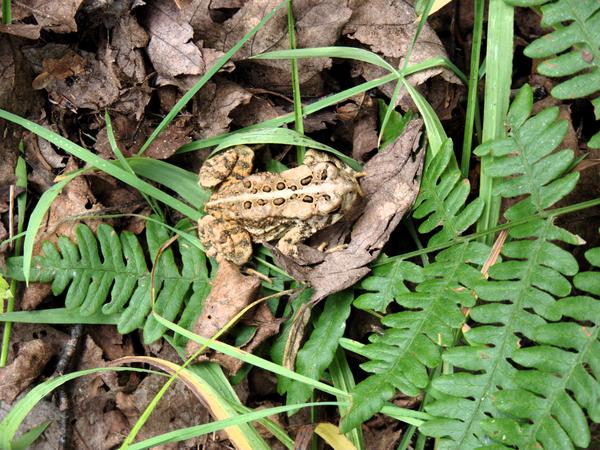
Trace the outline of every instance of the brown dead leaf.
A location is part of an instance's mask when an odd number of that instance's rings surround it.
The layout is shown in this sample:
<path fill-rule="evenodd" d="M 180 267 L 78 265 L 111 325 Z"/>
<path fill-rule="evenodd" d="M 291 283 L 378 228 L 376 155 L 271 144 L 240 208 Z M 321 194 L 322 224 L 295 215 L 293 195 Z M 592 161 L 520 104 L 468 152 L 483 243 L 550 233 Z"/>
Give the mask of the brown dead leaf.
<path fill-rule="evenodd" d="M 363 162 L 368 154 L 376 149 L 378 145 L 378 108 L 376 103 L 368 96 L 360 106 L 358 114 L 354 122 L 352 149 L 352 157 L 357 160 Z"/>
<path fill-rule="evenodd" d="M 204 301 L 202 312 L 195 323 L 192 331 L 196 334 L 208 338 L 212 337 L 216 334 L 236 315 L 252 301 L 260 285 L 261 280 L 255 276 L 246 276 L 241 274 L 238 267 L 224 260 L 219 263 L 219 267 L 209 295 Z M 199 344 L 190 340 L 186 347 L 186 355 L 190 356 L 200 348 Z"/>
<path fill-rule="evenodd" d="M 178 119 L 171 122 L 158 138 L 153 141 L 153 142 L 144 154 L 147 157 L 158 159 L 166 159 L 173 155 L 179 147 L 191 141 L 191 136 L 190 136 L 192 129 L 190 125 L 188 125 L 188 117 L 183 116 Z"/>
<path fill-rule="evenodd" d="M 193 41 L 193 27 L 181 16 L 181 12 L 174 0 L 160 1 L 149 1 L 146 25 L 151 38 L 147 48 L 147 52 L 154 67 L 159 74 L 167 78 L 173 78 L 180 75 L 199 75 L 205 73 L 206 67 L 200 50 Z"/>
<path fill-rule="evenodd" d="M 234 124 L 243 127 L 269 120 L 284 114 L 286 112 L 281 108 L 276 106 L 269 99 L 255 95 L 251 97 L 250 101 L 244 104 L 241 104 L 229 114 Z"/>
<path fill-rule="evenodd" d="M 41 28 L 39 25 L 31 24 L 21 24 L 15 23 L 7 25 L 5 24 L 0 24 L 0 33 L 4 33 L 28 39 L 34 40 L 39 39 L 40 35 Z"/>
<path fill-rule="evenodd" d="M 75 16 L 83 0 L 62 0 L 58 2 L 50 0 L 23 0 L 20 5 L 28 9 L 30 13 L 34 16 L 37 22 L 43 29 L 57 33 L 71 33 L 77 31 L 77 24 L 75 20 Z"/>
<path fill-rule="evenodd" d="M 9 366 L 0 369 L 0 399 L 7 403 L 12 404 L 15 398 L 35 380 L 39 376 L 49 360 L 54 355 L 53 350 L 51 345 L 46 343 L 43 339 L 36 339 L 23 343 L 19 349 L 17 356 Z"/>
<path fill-rule="evenodd" d="M 405 132 L 393 143 L 373 157 L 363 168 L 367 175 L 361 181 L 361 186 L 364 192 L 364 207 L 359 211 L 360 215 L 356 221 L 349 237 L 349 244 L 345 249 L 325 254 L 321 262 L 312 267 L 301 265 L 302 261 L 292 259 L 273 249 L 277 264 L 296 279 L 306 281 L 313 289 L 312 301 L 316 302 L 331 294 L 353 285 L 370 271 L 367 264 L 376 258 L 405 213 L 411 206 L 418 193 L 424 151 L 414 154 L 419 146 L 421 120 L 414 120 L 408 124 Z M 339 228 L 331 227 L 322 231 L 322 236 L 328 237 L 339 232 Z"/>
<path fill-rule="evenodd" d="M 31 78 L 31 68 L 23 54 L 24 41 L 17 40 L 5 35 L 0 35 L 0 107 L 18 115 L 31 115 L 32 111 L 38 111 L 42 106 L 44 101 L 39 94 L 30 88 Z M 17 143 L 23 130 L 18 129 L 18 137 L 16 132 L 5 133 L 9 125 L 3 121 L 0 125 L 0 155 L 9 154 L 5 148 L 19 148 L 12 143 L 14 139 Z"/>
<path fill-rule="evenodd" d="M 73 426 L 73 440 L 74 448 L 90 448 L 103 450 L 113 448 L 122 442 L 124 434 L 130 427 L 121 413 L 115 407 L 115 398 L 123 389 L 119 384 L 119 375 L 113 371 L 105 371 L 88 376 L 77 378 L 71 391 L 72 415 L 74 419 Z M 91 337 L 87 336 L 78 362 L 77 369 L 82 370 L 90 368 L 105 367 L 108 363 L 104 360 L 102 350 Z"/>
<path fill-rule="evenodd" d="M 223 25 L 213 20 L 211 9 L 214 0 L 187 0 L 183 2 L 178 1 L 178 6 L 180 9 L 180 18 L 191 25 L 197 38 L 209 43 L 213 43 L 217 42 L 223 32 Z M 212 44 L 208 46 L 215 48 Z"/>
<path fill-rule="evenodd" d="M 8 232 L 2 222 L 0 222 L 0 241 L 1 241 L 5 240 L 8 236 Z M 3 253 L 4 247 L 5 246 L 0 246 L 0 253 Z M 4 261 L 1 257 L 0 260 L 0 267 L 2 266 Z M 8 246 L 5 247 L 8 248 Z M 2 257 L 4 256 L 3 254 Z"/>
<path fill-rule="evenodd" d="M 232 120 L 228 115 L 240 105 L 247 104 L 253 95 L 237 84 L 215 76 L 214 82 L 207 83 L 196 97 L 196 103 L 198 110 L 195 115 L 201 139 L 202 138 L 216 136 L 229 130 L 229 125 Z"/>
<path fill-rule="evenodd" d="M 212 0 L 210 3 L 210 10 L 219 9 L 238 9 L 242 7 L 245 1 L 242 0 Z"/>
<path fill-rule="evenodd" d="M 371 50 L 380 54 L 395 67 L 402 67 L 403 59 L 413 39 L 418 24 L 413 7 L 410 3 L 404 0 L 389 1 L 385 0 L 375 0 L 366 2 L 355 0 L 351 4 L 354 10 L 352 17 L 342 32 L 350 38 L 370 47 Z M 443 45 L 433 30 L 425 23 L 410 57 L 409 63 L 414 64 L 438 56 L 447 56 Z M 449 83 L 460 84 L 458 78 L 446 69 L 436 68 L 409 75 L 408 80 L 415 86 L 421 86 L 427 81 L 438 75 L 442 77 L 444 86 Z M 385 70 L 379 67 L 357 61 L 352 63 L 356 74 L 360 73 L 365 79 L 370 80 L 386 74 Z M 405 109 L 413 108 L 413 104 L 403 87 L 397 103 Z M 446 96 L 435 95 L 431 96 L 431 100 L 439 104 L 432 105 L 436 111 L 449 107 L 444 104 Z M 389 83 L 379 89 L 390 98 L 395 87 L 395 83 Z"/>
<path fill-rule="evenodd" d="M 115 140 L 118 147 L 125 156 L 132 156 L 141 146 L 138 136 L 140 134 L 136 121 L 132 118 L 122 114 L 111 114 L 111 123 Z M 96 142 L 94 146 L 95 151 L 105 159 L 116 159 L 116 158 L 109 141 L 106 127 L 104 127 L 96 134 Z"/>
<path fill-rule="evenodd" d="M 373 450 L 388 450 L 396 447 L 399 440 L 403 433 L 403 429 L 394 429 L 398 427 L 390 423 L 384 428 L 376 428 L 367 425 L 363 426 L 364 434 L 365 447 Z"/>
<path fill-rule="evenodd" d="M 149 37 L 145 30 L 140 26 L 135 18 L 132 15 L 128 14 L 120 18 L 112 33 L 111 42 L 115 62 L 124 76 L 137 83 L 142 82 L 146 76 L 143 57 L 141 49 L 148 45 Z"/>
<path fill-rule="evenodd" d="M 26 53 L 30 61 L 36 66 L 41 65 L 40 73 L 34 81 L 34 87 L 46 89 L 53 103 L 65 108 L 75 111 L 79 108 L 98 110 L 105 108 L 118 100 L 120 93 L 120 84 L 115 73 L 112 52 L 109 46 L 101 46 L 96 54 L 83 51 L 76 52 L 63 45 L 49 44 L 41 48 L 31 49 Z"/>
<path fill-rule="evenodd" d="M 118 333 L 115 327 L 111 325 L 98 325 L 89 328 L 90 335 L 93 340 L 102 350 L 102 355 L 106 357 L 107 360 L 114 360 L 134 353 L 133 344 L 130 336 Z"/>

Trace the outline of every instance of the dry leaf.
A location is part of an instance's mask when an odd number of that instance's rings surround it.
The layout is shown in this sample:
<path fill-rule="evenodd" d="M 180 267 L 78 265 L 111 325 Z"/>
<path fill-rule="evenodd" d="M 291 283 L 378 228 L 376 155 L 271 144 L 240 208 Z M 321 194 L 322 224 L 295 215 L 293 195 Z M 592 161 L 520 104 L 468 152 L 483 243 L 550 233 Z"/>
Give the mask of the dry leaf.
<path fill-rule="evenodd" d="M 294 2 L 294 12 L 298 47 L 317 47 L 333 45 L 340 36 L 342 28 L 351 16 L 352 11 L 345 6 L 345 2 L 333 1 L 300 0 Z M 279 0 L 257 0 L 247 2 L 235 15 L 223 24 L 224 30 L 219 41 L 206 40 L 210 47 L 226 50 L 230 48 L 278 4 Z M 291 92 L 290 64 L 288 60 L 256 60 L 254 61 L 245 61 L 243 75 L 251 85 L 266 88 L 287 94 Z M 252 40 L 233 56 L 233 61 L 240 61 L 259 53 L 290 48 L 287 33 L 287 18 L 285 9 L 281 9 L 253 38 Z M 331 65 L 330 58 L 312 58 L 298 60 L 300 82 L 303 95 L 319 95 L 323 93 L 322 71 Z"/>
<path fill-rule="evenodd" d="M 246 276 L 241 274 L 238 267 L 222 259 L 219 264 L 218 270 L 209 295 L 204 301 L 202 312 L 196 321 L 192 331 L 202 337 L 210 338 L 217 334 L 224 326 L 253 300 L 260 285 L 261 280 L 255 276 Z M 191 355 L 200 348 L 199 344 L 190 340 L 186 347 L 186 355 Z"/>
<path fill-rule="evenodd" d="M 189 126 L 186 118 L 185 117 L 178 120 L 175 120 L 169 124 L 161 134 L 153 142 L 144 154 L 147 157 L 158 159 L 166 159 L 173 155 L 179 147 L 191 141 L 190 135 L 192 130 L 191 126 Z"/>
<path fill-rule="evenodd" d="M 114 29 L 112 34 L 111 43 L 116 64 L 124 75 L 133 81 L 138 82 L 142 82 L 146 76 L 146 72 L 142 53 L 140 49 L 148 46 L 149 37 L 145 30 L 140 26 L 135 18 L 129 14 L 122 17 Z"/>
<path fill-rule="evenodd" d="M 31 115 L 32 111 L 37 111 L 43 106 L 44 101 L 39 94 L 30 88 L 31 78 L 31 67 L 25 59 L 23 53 L 24 41 L 19 41 L 4 35 L 0 35 L 0 107 L 18 115 Z M 0 127 L 0 152 L 3 156 L 9 152 L 3 147 L 16 149 L 19 146 L 13 144 L 12 140 L 18 141 L 22 132 L 20 128 L 17 136 L 12 133 L 4 133 L 8 125 L 4 120 Z"/>
<path fill-rule="evenodd" d="M 415 120 L 408 124 L 403 135 L 371 159 L 363 168 L 367 175 L 360 182 L 365 195 L 363 208 L 350 233 L 348 246 L 344 249 L 323 255 L 322 262 L 310 267 L 297 260 L 288 257 L 273 249 L 276 261 L 285 270 L 296 279 L 305 281 L 314 289 L 312 301 L 318 301 L 331 294 L 353 285 L 369 272 L 367 265 L 377 257 L 404 214 L 410 208 L 418 193 L 424 151 L 414 154 L 419 146 L 421 120 Z M 336 234 L 344 225 L 331 227 L 321 232 L 321 237 L 340 239 Z"/>
<path fill-rule="evenodd" d="M 281 108 L 276 106 L 267 98 L 255 95 L 251 97 L 250 101 L 244 104 L 241 104 L 228 115 L 232 118 L 234 124 L 243 127 L 269 120 L 284 114 L 286 112 Z"/>
<path fill-rule="evenodd" d="M 48 344 L 42 339 L 35 339 L 22 344 L 14 361 L 8 366 L 0 369 L 0 399 L 5 402 L 11 404 L 18 395 L 24 390 L 39 376 L 49 360 L 54 354 L 52 346 Z"/>
<path fill-rule="evenodd" d="M 179 75 L 199 75 L 204 73 L 206 69 L 200 50 L 192 40 L 194 34 L 192 27 L 181 15 L 180 10 L 174 0 L 160 1 L 155 0 L 149 3 L 146 25 L 151 38 L 147 48 L 147 52 L 154 67 L 159 74 L 168 78 L 173 78 Z"/>
<path fill-rule="evenodd" d="M 5 24 L 0 24 L 0 33 L 4 33 L 28 39 L 34 40 L 39 39 L 40 35 L 41 28 L 39 25 L 29 24 L 21 24 L 15 23 L 7 25 Z"/>
<path fill-rule="evenodd" d="M 119 384 L 119 374 L 112 371 L 105 371 L 93 375 L 76 379 L 72 390 L 73 426 L 73 443 L 75 448 L 110 449 L 122 442 L 123 437 L 122 432 L 130 428 L 128 422 L 123 428 L 124 418 L 115 407 L 115 399 L 117 394 L 126 387 Z M 103 351 L 90 336 L 86 336 L 78 361 L 77 370 L 106 366 L 107 362 L 103 357 Z"/>
<path fill-rule="evenodd" d="M 205 138 L 218 135 L 229 130 L 229 125 L 232 120 L 228 115 L 240 105 L 247 104 L 253 95 L 235 83 L 216 77 L 213 82 L 207 83 L 197 96 L 197 104 L 199 109 L 195 115 L 199 132 L 201 138 Z"/>
<path fill-rule="evenodd" d="M 266 303 L 262 302 L 256 309 L 251 318 L 244 318 L 244 322 L 251 325 L 255 325 L 257 329 L 251 340 L 240 349 L 248 353 L 252 353 L 257 347 L 271 337 L 275 335 L 279 332 L 280 325 L 283 319 L 279 319 L 274 316 Z M 235 375 L 243 366 L 244 362 L 237 358 L 226 355 L 217 352 L 211 359 L 219 364 L 227 370 L 231 375 Z"/>
<path fill-rule="evenodd" d="M 77 31 L 77 24 L 75 20 L 75 16 L 83 0 L 63 0 L 59 1 L 45 0 L 24 0 L 23 4 L 29 7 L 38 24 L 45 29 L 57 33 L 71 33 Z"/>
<path fill-rule="evenodd" d="M 39 57 L 42 61 L 42 71 L 34 81 L 34 87 L 38 89 L 46 89 L 52 101 L 56 104 L 75 111 L 79 108 L 98 110 L 103 109 L 118 100 L 120 93 L 120 83 L 115 74 L 111 51 L 109 47 L 100 47 L 97 54 L 81 51 L 75 52 L 64 46 L 49 44 L 42 48 L 28 51 L 28 57 L 34 64 Z"/>
<path fill-rule="evenodd" d="M 138 435 L 138 439 L 144 439 L 164 433 L 208 422 L 210 417 L 208 412 L 184 383 L 175 382 L 164 394 Z M 128 419 L 130 426 L 134 424 L 149 403 L 164 384 L 166 379 L 161 376 L 151 375 L 143 379 L 135 391 L 130 394 L 118 394 L 117 399 L 117 406 Z M 201 444 L 203 437 L 189 439 L 183 442 L 185 448 L 196 448 Z"/>

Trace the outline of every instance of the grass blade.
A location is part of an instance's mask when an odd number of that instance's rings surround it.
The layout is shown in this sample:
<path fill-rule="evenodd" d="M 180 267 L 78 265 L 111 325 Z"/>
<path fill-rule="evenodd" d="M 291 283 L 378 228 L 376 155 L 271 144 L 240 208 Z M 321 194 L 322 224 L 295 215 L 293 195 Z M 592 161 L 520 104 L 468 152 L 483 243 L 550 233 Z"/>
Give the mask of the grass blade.
<path fill-rule="evenodd" d="M 211 155 L 216 153 L 225 148 L 243 144 L 247 145 L 252 144 L 285 144 L 294 146 L 298 145 L 330 152 L 343 161 L 349 166 L 358 171 L 362 170 L 361 166 L 358 162 L 337 150 L 333 148 L 302 135 L 293 130 L 284 128 L 259 128 L 257 129 L 231 134 L 228 137 L 224 138 Z"/>
<path fill-rule="evenodd" d="M 302 112 L 302 107 L 297 58 L 291 58 L 291 73 L 293 97 L 294 104 L 295 130 L 302 135 L 304 134 L 304 128 Z M 296 49 L 296 38 L 293 11 L 293 0 L 288 0 L 288 12 L 287 16 L 288 20 L 288 32 L 290 45 L 290 49 Z M 297 146 L 297 155 L 296 159 L 298 164 L 302 164 L 306 148 L 302 146 Z"/>
<path fill-rule="evenodd" d="M 202 345 L 253 365 L 264 369 L 279 375 L 293 379 L 310 385 L 317 389 L 330 394 L 344 398 L 349 398 L 349 394 L 341 390 L 329 385 L 298 374 L 280 365 L 241 350 L 240 349 L 218 341 L 209 339 L 195 334 L 171 322 L 154 313 L 154 318 L 171 330 Z"/>
<path fill-rule="evenodd" d="M 332 58 L 351 59 L 366 62 L 383 68 L 392 73 L 397 73 L 395 68 L 381 57 L 375 53 L 364 49 L 340 46 L 338 47 L 321 47 L 274 51 L 252 56 L 251 59 L 293 59 L 314 58 L 325 57 Z"/>
<path fill-rule="evenodd" d="M 461 172 L 463 177 L 467 178 L 469 174 L 469 167 L 472 149 L 472 144 L 474 124 L 478 113 L 478 87 L 482 37 L 483 31 L 484 0 L 473 0 L 474 6 L 474 17 L 473 34 L 470 64 L 470 69 L 468 87 L 468 96 L 465 123 L 461 164 Z"/>
<path fill-rule="evenodd" d="M 20 323 L 55 324 L 95 324 L 116 325 L 119 320 L 119 314 L 114 314 L 108 315 L 100 312 L 90 315 L 84 315 L 79 312 L 79 309 L 53 308 L 55 309 L 46 309 L 30 311 L 19 311 L 0 314 L 0 322 L 4 322 L 8 321 Z"/>
<path fill-rule="evenodd" d="M 508 5 L 502 0 L 490 0 L 489 4 L 486 58 L 486 69 L 484 103 L 484 117 L 482 143 L 505 136 L 504 123 L 508 109 L 512 76 L 513 35 L 514 8 Z M 484 210 L 477 224 L 477 231 L 481 232 L 496 225 L 499 218 L 501 196 L 492 196 L 493 178 L 487 174 L 488 168 L 493 162 L 493 156 L 484 156 L 481 161 L 480 196 L 485 202 Z M 495 236 L 490 234 L 482 240 L 490 246 L 493 242 Z"/>

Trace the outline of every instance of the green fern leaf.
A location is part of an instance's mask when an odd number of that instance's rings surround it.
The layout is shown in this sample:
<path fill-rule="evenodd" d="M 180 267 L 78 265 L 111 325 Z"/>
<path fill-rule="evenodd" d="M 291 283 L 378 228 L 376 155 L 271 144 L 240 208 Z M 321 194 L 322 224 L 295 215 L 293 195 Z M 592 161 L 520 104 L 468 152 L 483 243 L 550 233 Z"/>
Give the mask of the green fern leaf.
<path fill-rule="evenodd" d="M 462 177 L 456 163 L 451 140 L 447 140 L 436 156 L 427 161 L 419 193 L 415 205 L 413 216 L 418 219 L 427 218 L 421 224 L 418 229 L 420 233 L 428 233 L 441 226 L 441 230 L 431 237 L 429 241 L 429 246 L 440 244 L 456 238 L 477 221 L 482 212 L 484 204 L 482 200 L 478 198 L 468 204 L 465 203 L 470 192 L 470 185 L 467 179 Z"/>
<path fill-rule="evenodd" d="M 346 326 L 346 322 L 350 314 L 353 297 L 352 290 L 346 290 L 328 297 L 326 301 L 322 312 L 317 320 L 309 338 L 297 355 L 295 368 L 297 373 L 319 380 L 333 360 L 338 346 L 339 339 L 343 336 Z M 304 403 L 310 396 L 314 388 L 304 383 L 293 381 L 287 386 L 287 395 L 286 404 Z"/>
<path fill-rule="evenodd" d="M 382 324 L 388 328 L 382 333 L 371 335 L 369 344 L 364 347 L 361 354 L 371 359 L 360 366 L 365 370 L 374 374 L 357 385 L 352 394 L 353 399 L 351 407 L 341 423 L 342 430 L 352 429 L 379 411 L 398 389 L 407 395 L 416 396 L 429 382 L 428 368 L 435 368 L 440 362 L 440 347 L 451 345 L 457 330 L 461 327 L 465 319 L 460 307 L 473 305 L 474 301 L 471 288 L 481 280 L 481 273 L 468 263 L 482 264 L 489 253 L 489 247 L 473 242 L 457 245 L 439 253 L 434 262 L 423 269 L 424 282 L 418 285 L 415 292 L 403 292 L 395 295 L 395 301 L 406 309 L 402 312 L 389 314 L 382 319 Z"/>
<path fill-rule="evenodd" d="M 532 42 L 524 51 L 525 55 L 531 58 L 549 58 L 538 65 L 538 72 L 549 77 L 567 77 L 566 81 L 561 82 L 552 89 L 551 94 L 558 99 L 569 99 L 585 97 L 600 92 L 600 5 L 597 0 L 504 0 L 508 3 L 517 6 L 535 6 L 542 5 L 543 18 L 541 24 L 545 27 L 554 27 L 555 30 Z M 600 132 L 594 135 L 587 145 L 593 148 L 600 148 Z M 593 100 L 597 119 L 600 114 L 599 97 Z"/>
<path fill-rule="evenodd" d="M 579 238 L 554 225 L 551 219 L 536 219 L 510 230 L 508 242 L 502 248 L 503 261 L 490 267 L 489 280 L 476 284 L 475 289 L 480 298 L 479 304 L 472 308 L 470 316 L 475 325 L 464 335 L 468 345 L 448 349 L 443 356 L 444 362 L 464 370 L 457 373 L 436 377 L 431 384 L 436 401 L 426 406 L 426 411 L 438 417 L 420 427 L 422 433 L 440 438 L 440 448 L 467 449 L 489 446 L 559 449 L 586 447 L 591 439 L 584 411 L 594 420 L 598 417 L 600 344 L 598 340 L 600 329 L 600 301 L 590 296 L 571 296 L 572 282 L 584 286 L 588 277 L 578 273 L 578 264 L 570 253 L 552 242 L 557 240 L 570 244 L 581 244 Z M 573 159 L 571 151 L 554 152 L 565 133 L 554 109 L 545 110 L 527 120 L 524 112 L 531 111 L 532 101 L 531 89 L 526 85 L 518 94 L 508 116 L 511 129 L 509 138 L 489 143 L 479 148 L 477 154 L 493 154 L 495 158 L 491 171 L 497 176 L 509 177 L 497 180 L 496 192 L 506 197 L 527 196 L 506 211 L 506 219 L 517 220 L 550 207 L 572 189 L 578 177 L 565 173 Z M 598 288 L 598 280 L 589 284 Z"/>
<path fill-rule="evenodd" d="M 360 309 L 371 310 L 385 312 L 389 304 L 398 296 L 409 291 L 403 282 L 406 280 L 414 283 L 423 282 L 423 276 L 421 267 L 413 263 L 401 260 L 375 267 L 371 275 L 361 281 L 361 288 L 367 292 L 362 294 L 354 300 L 354 306 Z"/>
<path fill-rule="evenodd" d="M 88 226 L 81 224 L 76 229 L 77 245 L 65 236 L 58 237 L 56 246 L 49 242 L 42 244 L 42 255 L 35 257 L 31 281 L 52 283 L 52 292 L 56 297 L 66 290 L 65 305 L 67 309 L 79 309 L 80 313 L 87 316 L 101 312 L 106 315 L 119 314 L 118 331 L 124 334 L 139 328 L 144 327 L 144 341 L 149 344 L 164 335 L 165 328 L 149 315 L 151 310 L 151 278 L 142 247 L 134 233 L 125 231 L 118 235 L 113 228 L 105 224 L 99 225 L 95 236 Z M 184 302 L 189 303 L 182 318 L 188 326 L 201 309 L 201 302 L 210 289 L 206 266 L 206 258 L 200 250 L 183 239 L 179 246 L 183 267 L 181 275 L 176 264 L 173 250 L 169 247 L 162 252 L 155 273 L 155 285 L 156 299 L 154 307 L 157 313 L 169 320 L 174 321 L 180 313 Z M 149 220 L 146 230 L 146 235 L 150 256 L 154 262 L 160 248 L 170 238 L 165 228 Z M 8 276 L 22 281 L 21 258 L 10 258 L 7 265 Z"/>

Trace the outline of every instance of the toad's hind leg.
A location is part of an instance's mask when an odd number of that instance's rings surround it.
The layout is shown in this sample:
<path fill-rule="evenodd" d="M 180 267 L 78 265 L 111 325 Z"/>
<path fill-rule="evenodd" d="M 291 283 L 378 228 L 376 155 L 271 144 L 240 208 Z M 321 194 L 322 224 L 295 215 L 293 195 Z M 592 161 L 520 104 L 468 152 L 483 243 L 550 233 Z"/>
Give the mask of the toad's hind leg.
<path fill-rule="evenodd" d="M 237 223 L 220 219 L 207 215 L 200 219 L 198 223 L 198 234 L 207 255 L 217 259 L 225 259 L 239 266 L 244 265 L 252 257 L 252 242 L 250 236 L 247 231 L 240 227 Z"/>
<path fill-rule="evenodd" d="M 208 188 L 212 188 L 220 184 L 229 179 L 235 180 L 239 180 L 251 174 L 253 166 L 254 151 L 249 147 L 244 145 L 239 145 L 215 156 L 204 163 L 199 172 L 199 184 L 203 187 Z"/>

